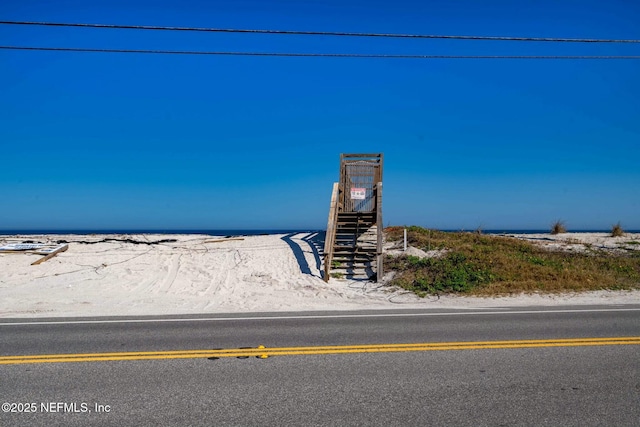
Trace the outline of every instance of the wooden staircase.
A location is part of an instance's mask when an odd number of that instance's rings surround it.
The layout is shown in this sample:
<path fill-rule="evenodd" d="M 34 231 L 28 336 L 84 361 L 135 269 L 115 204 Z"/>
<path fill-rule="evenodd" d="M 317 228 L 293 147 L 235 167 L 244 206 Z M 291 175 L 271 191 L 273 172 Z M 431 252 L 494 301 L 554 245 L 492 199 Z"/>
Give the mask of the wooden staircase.
<path fill-rule="evenodd" d="M 348 279 L 368 279 L 373 277 L 377 252 L 377 230 L 375 212 L 344 212 L 338 214 L 331 269 L 332 274 L 341 274 Z"/>
<path fill-rule="evenodd" d="M 378 230 L 382 228 L 382 154 L 341 154 L 340 181 L 334 183 L 324 247 L 324 278 L 326 282 L 331 277 L 341 277 L 349 279 L 379 279 L 382 274 L 382 237 Z"/>

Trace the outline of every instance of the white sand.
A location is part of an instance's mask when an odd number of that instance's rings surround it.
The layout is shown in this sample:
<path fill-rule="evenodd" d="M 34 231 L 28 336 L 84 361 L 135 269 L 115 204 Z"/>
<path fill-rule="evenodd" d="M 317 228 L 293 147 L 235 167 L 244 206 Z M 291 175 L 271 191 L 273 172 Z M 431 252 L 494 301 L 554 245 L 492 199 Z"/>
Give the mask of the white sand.
<path fill-rule="evenodd" d="M 321 279 L 320 264 L 322 249 L 318 247 L 318 236 L 306 233 L 291 235 L 250 236 L 241 240 L 209 241 L 223 238 L 201 235 L 94 235 L 0 236 L 0 244 L 28 240 L 45 243 L 63 240 L 70 242 L 68 250 L 37 266 L 29 265 L 42 256 L 29 254 L 0 254 L 0 317 L 56 317 L 254 312 L 418 308 L 470 308 L 508 306 L 583 304 L 640 304 L 640 291 L 622 292 L 595 292 L 573 295 L 526 295 L 514 297 L 482 298 L 454 296 L 419 298 L 404 291 L 368 282 L 331 279 L 327 284 Z M 77 242 L 97 242 L 107 238 L 150 242 L 176 238 L 176 243 L 138 244 L 115 241 L 90 244 Z M 638 240 L 640 236 L 626 236 L 624 241 Z"/>
<path fill-rule="evenodd" d="M 628 250 L 640 250 L 640 233 L 626 233 L 622 236 L 618 237 L 611 237 L 611 233 L 593 233 L 570 232 L 553 235 L 548 233 L 540 234 L 506 234 L 503 236 L 513 237 L 530 241 L 538 244 L 547 249 L 584 252 L 590 250 L 605 250 L 621 252 Z"/>

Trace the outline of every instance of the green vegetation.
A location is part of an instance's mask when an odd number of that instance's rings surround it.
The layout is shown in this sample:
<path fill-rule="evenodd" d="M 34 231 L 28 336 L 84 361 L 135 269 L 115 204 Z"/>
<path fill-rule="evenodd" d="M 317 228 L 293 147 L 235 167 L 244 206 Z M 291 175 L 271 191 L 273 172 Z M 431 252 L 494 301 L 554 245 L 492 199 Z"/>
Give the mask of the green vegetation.
<path fill-rule="evenodd" d="M 342 279 L 344 276 L 344 274 L 339 272 L 334 272 L 330 274 L 330 277 L 338 279 Z"/>
<path fill-rule="evenodd" d="M 563 221 L 559 220 L 557 220 L 552 226 L 551 230 L 551 234 L 557 235 L 556 234 L 566 233 L 567 231 Z"/>
<path fill-rule="evenodd" d="M 474 263 L 469 261 L 464 254 L 457 252 L 452 252 L 441 258 L 421 258 L 410 256 L 388 260 L 388 268 L 407 272 L 411 270 L 410 280 L 399 283 L 403 288 L 414 291 L 421 296 L 443 292 L 469 292 L 479 285 L 490 282 L 492 275 L 489 269 L 479 267 Z"/>
<path fill-rule="evenodd" d="M 621 226 L 620 222 L 618 222 L 618 223 L 612 226 L 611 236 L 614 237 L 619 237 L 624 236 L 624 231 Z"/>
<path fill-rule="evenodd" d="M 421 295 L 453 292 L 477 295 L 495 295 L 525 292 L 554 292 L 608 289 L 640 289 L 640 251 L 629 251 L 624 254 L 591 249 L 582 253 L 546 250 L 526 241 L 506 237 L 464 232 L 445 232 L 412 226 L 407 228 L 407 238 L 410 245 L 423 249 L 445 249 L 441 257 L 421 259 L 413 256 L 385 257 L 385 269 L 397 272 L 391 283 Z M 387 227 L 385 231 L 388 241 L 401 241 L 403 233 L 403 227 Z"/>

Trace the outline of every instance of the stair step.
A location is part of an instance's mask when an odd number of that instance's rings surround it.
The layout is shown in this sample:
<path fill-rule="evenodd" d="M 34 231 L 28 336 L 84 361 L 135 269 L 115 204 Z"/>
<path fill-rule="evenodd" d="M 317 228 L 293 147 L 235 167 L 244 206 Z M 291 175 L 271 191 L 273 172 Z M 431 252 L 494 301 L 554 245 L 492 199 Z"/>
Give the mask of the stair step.
<path fill-rule="evenodd" d="M 356 221 L 360 220 L 363 221 L 367 221 L 371 222 L 376 220 L 375 216 L 371 215 L 372 216 L 347 216 L 340 214 L 338 216 L 338 220 L 341 221 Z"/>
<path fill-rule="evenodd" d="M 341 262 L 340 265 L 332 265 L 332 269 L 362 269 L 370 267 L 373 267 L 374 263 L 373 259 L 372 261 L 352 262 Z"/>
<path fill-rule="evenodd" d="M 352 256 L 343 256 L 345 257 L 339 256 L 333 257 L 332 262 L 334 261 L 344 263 L 362 263 L 371 262 L 376 259 L 376 255 L 369 256 L 363 255 L 362 255 L 354 257 Z"/>
<path fill-rule="evenodd" d="M 331 270 L 336 269 L 359 269 L 359 268 L 363 269 L 369 267 L 373 267 L 375 263 L 373 260 L 369 260 L 371 261 L 355 262 L 342 262 L 338 265 L 333 264 Z"/>
<path fill-rule="evenodd" d="M 375 250 L 370 250 L 372 251 L 356 251 L 358 252 L 352 251 L 334 251 L 334 259 L 335 257 L 344 256 L 349 256 L 360 255 L 369 257 L 377 255 Z"/>
<path fill-rule="evenodd" d="M 339 268 L 332 268 L 332 272 L 334 270 L 345 270 L 349 272 L 350 273 L 354 274 L 358 273 L 362 274 L 366 274 L 367 268 L 363 267 L 358 268 L 354 268 L 348 267 L 350 268 L 337 267 Z M 367 267 L 370 268 L 371 268 L 371 266 Z"/>
<path fill-rule="evenodd" d="M 361 261 L 372 260 L 376 258 L 376 254 L 367 254 L 361 253 L 356 255 L 350 254 L 346 254 L 336 255 L 331 259 L 333 260 L 342 262 L 343 261 L 356 262 Z"/>
<path fill-rule="evenodd" d="M 375 257 L 375 254 L 358 253 L 356 254 L 338 254 L 333 256 L 333 260 L 354 260 L 367 259 L 371 259 Z"/>
<path fill-rule="evenodd" d="M 373 219 L 377 216 L 374 214 L 362 214 L 358 215 L 354 214 L 339 213 L 337 218 L 343 219 L 341 218 L 350 219 Z"/>
<path fill-rule="evenodd" d="M 357 250 L 362 251 L 367 251 L 376 250 L 377 246 L 374 244 L 363 244 L 360 241 L 358 245 L 341 243 L 343 244 L 334 244 L 334 251 L 353 251 Z"/>
<path fill-rule="evenodd" d="M 334 256 L 331 261 L 350 262 L 366 262 L 372 260 L 376 258 L 375 254 L 367 255 L 369 254 L 358 254 L 355 256 L 353 256 L 349 254 L 344 254 L 346 255 Z"/>

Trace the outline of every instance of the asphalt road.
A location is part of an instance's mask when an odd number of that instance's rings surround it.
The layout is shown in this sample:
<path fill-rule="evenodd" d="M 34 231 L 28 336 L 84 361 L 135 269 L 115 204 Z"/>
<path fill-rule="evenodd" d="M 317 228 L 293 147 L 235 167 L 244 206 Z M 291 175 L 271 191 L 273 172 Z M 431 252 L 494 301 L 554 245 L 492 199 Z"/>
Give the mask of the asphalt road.
<path fill-rule="evenodd" d="M 238 358 L 191 357 L 183 359 L 128 360 L 61 363 L 0 364 L 0 403 L 11 403 L 10 412 L 0 412 L 0 426 L 169 425 L 189 426 L 234 425 L 270 426 L 275 425 L 393 425 L 548 425 L 559 426 L 612 425 L 640 425 L 640 345 L 559 346 L 456 350 L 302 355 Z M 426 343 L 629 337 L 640 337 L 640 306 L 618 306 L 408 311 L 267 314 L 151 318 L 0 320 L 0 362 L 4 356 L 192 350 L 265 346 L 266 348 L 365 344 Z"/>

